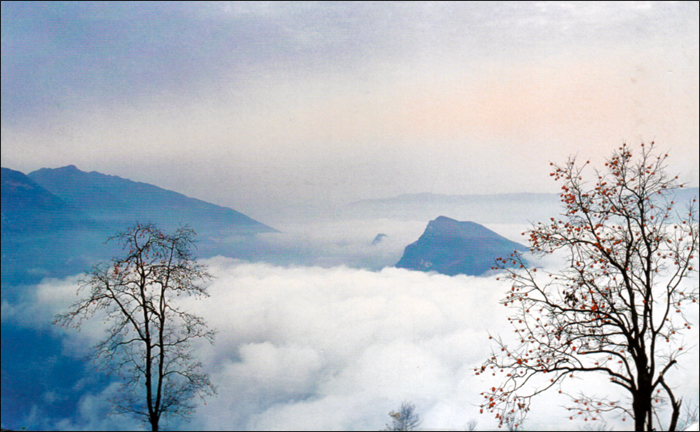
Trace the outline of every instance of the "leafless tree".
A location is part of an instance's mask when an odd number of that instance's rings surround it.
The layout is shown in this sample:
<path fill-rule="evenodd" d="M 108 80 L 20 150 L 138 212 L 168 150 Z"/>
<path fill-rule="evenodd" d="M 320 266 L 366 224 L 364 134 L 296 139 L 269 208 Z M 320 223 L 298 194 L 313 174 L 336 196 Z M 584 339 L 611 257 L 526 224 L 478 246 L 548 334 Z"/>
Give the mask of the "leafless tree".
<path fill-rule="evenodd" d="M 692 404 L 686 404 L 683 416 L 679 422 L 678 430 L 682 431 L 692 424 L 698 422 L 699 416 L 699 405 L 697 400 Z"/>
<path fill-rule="evenodd" d="M 386 424 L 386 430 L 391 431 L 412 431 L 419 427 L 422 421 L 416 411 L 415 405 L 410 402 L 403 402 L 398 412 L 392 411 L 388 414 L 392 419 L 392 425 Z"/>
<path fill-rule="evenodd" d="M 578 430 L 587 431 L 597 431 L 606 432 L 614 430 L 604 422 L 598 422 L 600 423 L 588 424 L 584 427 Z"/>
<path fill-rule="evenodd" d="M 635 430 L 650 430 L 664 427 L 659 415 L 670 411 L 668 430 L 676 430 L 681 404 L 665 375 L 687 349 L 680 335 L 692 327 L 684 315 L 684 307 L 691 304 L 697 308 L 698 288 L 687 281 L 689 274 L 697 271 L 698 235 L 697 205 L 693 199 L 679 215 L 671 191 L 681 185 L 666 173 L 666 155 L 655 155 L 653 143 L 642 148 L 636 159 L 627 145 L 620 147 L 605 164 L 604 171 L 594 170 L 593 185 L 584 180 L 588 163 L 577 165 L 574 157 L 563 166 L 553 165 L 552 177 L 563 182 L 561 197 L 566 213 L 545 223 L 537 223 L 528 231 L 531 251 L 539 256 L 562 250 L 567 257 L 567 266 L 557 273 L 548 273 L 529 265 L 519 252 L 498 261 L 497 267 L 504 272 L 511 285 L 502 303 L 517 312 L 508 318 L 515 331 L 515 345 L 510 347 L 500 336 L 496 338 L 497 350 L 474 372 L 505 375 L 502 382 L 483 393 L 484 401 L 481 408 L 494 414 L 502 424 L 510 416 L 517 416 L 520 424 L 529 409 L 532 397 L 554 387 L 562 393 L 562 381 L 578 376 L 601 373 L 609 378 L 610 383 L 623 389 L 629 397 L 627 402 L 589 394 L 571 395 L 570 417 L 593 421 L 611 411 L 634 421 Z"/>
<path fill-rule="evenodd" d="M 196 406 L 191 400 L 196 396 L 212 395 L 215 390 L 207 375 L 201 372 L 202 364 L 195 359 L 191 344 L 196 338 L 205 338 L 212 343 L 215 332 L 207 327 L 203 319 L 181 309 L 175 298 L 188 296 L 201 297 L 208 296 L 206 289 L 197 284 L 211 277 L 204 266 L 195 262 L 190 251 L 195 233 L 187 227 L 182 227 L 169 236 L 152 224 L 138 224 L 109 239 L 117 241 L 125 252 L 125 257 L 113 259 L 109 265 L 96 265 L 82 282 L 80 290 L 89 289 L 89 295 L 75 303 L 67 312 L 56 316 L 56 323 L 66 327 L 80 328 L 87 319 L 96 315 L 109 324 L 105 338 L 94 347 L 92 356 L 103 370 L 117 372 L 123 380 L 121 392 L 113 401 L 114 413 L 130 413 L 151 426 L 152 431 L 159 430 L 160 419 L 168 415 L 187 417 Z"/>
<path fill-rule="evenodd" d="M 522 430 L 522 426 L 524 419 L 519 417 L 513 412 L 509 413 L 506 413 L 504 416 L 501 424 L 504 425 L 509 432 L 514 432 Z"/>
<path fill-rule="evenodd" d="M 475 419 L 471 419 L 465 424 L 464 429 L 467 431 L 472 431 L 476 430 L 477 424 L 478 426 L 478 421 Z"/>

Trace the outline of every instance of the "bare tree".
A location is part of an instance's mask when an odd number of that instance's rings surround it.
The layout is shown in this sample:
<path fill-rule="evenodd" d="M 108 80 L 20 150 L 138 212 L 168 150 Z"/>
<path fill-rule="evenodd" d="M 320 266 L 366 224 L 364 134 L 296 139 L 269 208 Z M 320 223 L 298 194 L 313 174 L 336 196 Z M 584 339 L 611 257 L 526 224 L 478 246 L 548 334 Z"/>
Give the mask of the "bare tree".
<path fill-rule="evenodd" d="M 475 419 L 471 419 L 465 424 L 464 429 L 466 431 L 472 431 L 476 430 L 477 424 L 478 426 L 478 421 Z"/>
<path fill-rule="evenodd" d="M 678 430 L 682 431 L 694 423 L 697 423 L 699 418 L 699 405 L 697 400 L 692 404 L 688 404 L 686 403 L 683 417 L 681 419 L 678 424 Z"/>
<path fill-rule="evenodd" d="M 80 290 L 89 288 L 89 295 L 76 303 L 67 312 L 56 316 L 56 324 L 80 328 L 86 320 L 96 314 L 109 323 L 105 338 L 93 348 L 93 357 L 104 370 L 118 372 L 123 381 L 121 394 L 113 401 L 114 413 L 131 413 L 151 426 L 152 430 L 159 430 L 159 422 L 163 416 L 172 415 L 187 417 L 196 406 L 191 400 L 196 396 L 211 395 L 216 391 L 207 375 L 201 372 L 202 365 L 194 357 L 191 342 L 198 338 L 204 338 L 213 343 L 214 331 L 208 328 L 203 319 L 179 308 L 176 298 L 184 296 L 205 297 L 209 293 L 197 283 L 210 278 L 205 266 L 196 263 L 190 252 L 195 233 L 187 227 L 182 227 L 171 235 L 166 235 L 153 224 L 136 225 L 109 239 L 118 241 L 127 256 L 113 259 L 109 265 L 96 265 L 82 282 Z"/>
<path fill-rule="evenodd" d="M 518 311 L 509 320 L 515 331 L 515 346 L 510 346 L 498 336 L 496 351 L 474 372 L 505 375 L 500 384 L 483 393 L 482 409 L 493 413 L 502 424 L 515 414 L 521 423 L 529 408 L 532 397 L 556 386 L 562 394 L 562 382 L 570 378 L 591 374 L 602 374 L 629 396 L 628 402 L 587 394 L 571 396 L 570 417 L 594 421 L 608 412 L 617 412 L 624 420 L 633 419 L 635 430 L 650 430 L 663 427 L 659 414 L 669 410 L 668 430 L 676 430 L 681 404 L 666 376 L 686 348 L 680 335 L 691 327 L 683 312 L 685 305 L 697 303 L 698 287 L 684 283 L 691 272 L 697 272 L 698 234 L 697 203 L 689 203 L 682 214 L 675 213 L 671 189 L 683 186 L 666 174 L 665 155 L 654 155 L 653 143 L 641 147 L 641 153 L 636 159 L 627 145 L 620 147 L 605 164 L 604 171 L 595 171 L 592 186 L 585 181 L 587 163 L 578 166 L 573 157 L 563 166 L 553 165 L 552 177 L 563 182 L 561 199 L 565 206 L 565 214 L 546 223 L 534 224 L 529 233 L 531 251 L 539 256 L 562 250 L 569 264 L 559 272 L 550 274 L 529 266 L 519 252 L 497 262 L 512 285 L 502 303 Z"/>
<path fill-rule="evenodd" d="M 522 430 L 522 426 L 524 419 L 518 417 L 514 412 L 505 414 L 503 419 L 502 424 L 506 426 L 506 430 L 510 432 L 516 432 Z"/>
<path fill-rule="evenodd" d="M 588 424 L 584 427 L 579 429 L 579 430 L 586 431 L 598 431 L 605 432 L 612 431 L 613 429 L 603 422 L 598 422 L 600 423 Z"/>
<path fill-rule="evenodd" d="M 412 431 L 419 427 L 422 422 L 419 415 L 416 412 L 415 405 L 410 402 L 403 402 L 398 412 L 392 411 L 388 414 L 392 419 L 392 425 L 387 424 L 385 430 L 392 431 Z"/>

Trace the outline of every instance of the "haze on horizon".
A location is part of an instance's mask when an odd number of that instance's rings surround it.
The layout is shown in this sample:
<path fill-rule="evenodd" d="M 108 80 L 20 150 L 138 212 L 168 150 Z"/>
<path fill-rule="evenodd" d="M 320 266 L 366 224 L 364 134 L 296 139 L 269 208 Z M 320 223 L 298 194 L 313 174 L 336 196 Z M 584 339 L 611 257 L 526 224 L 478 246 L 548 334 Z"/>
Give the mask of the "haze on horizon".
<path fill-rule="evenodd" d="M 238 210 L 256 218 L 293 204 L 342 204 L 361 199 L 427 192 L 451 194 L 515 192 L 555 192 L 557 187 L 548 175 L 550 161 L 563 162 L 573 153 L 598 163 L 623 142 L 655 141 L 671 153 L 669 173 L 678 172 L 692 187 L 698 184 L 699 105 L 698 4 L 694 2 L 550 3 L 541 2 L 507 3 L 182 3 L 2 2 L 2 165 L 23 172 L 68 165 L 145 182 Z"/>

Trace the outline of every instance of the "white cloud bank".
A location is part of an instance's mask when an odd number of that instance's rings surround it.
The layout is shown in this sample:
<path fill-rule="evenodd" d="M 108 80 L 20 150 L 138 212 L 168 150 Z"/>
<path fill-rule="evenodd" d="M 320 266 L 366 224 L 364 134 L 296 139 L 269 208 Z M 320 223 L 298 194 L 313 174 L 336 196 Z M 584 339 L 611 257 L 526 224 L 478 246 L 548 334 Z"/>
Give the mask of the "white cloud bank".
<path fill-rule="evenodd" d="M 389 420 L 388 412 L 405 400 L 415 402 L 425 428 L 460 429 L 471 419 L 479 420 L 479 429 L 496 429 L 496 424 L 489 415 L 479 415 L 480 392 L 493 384 L 498 377 L 474 376 L 473 371 L 490 353 L 488 334 L 511 334 L 505 316 L 510 311 L 497 303 L 506 288 L 494 278 L 438 275 L 388 268 L 378 272 L 342 267 L 286 267 L 247 263 L 219 257 L 205 261 L 216 278 L 210 286 L 211 297 L 203 300 L 186 300 L 186 307 L 205 318 L 218 332 L 215 345 L 202 344 L 197 351 L 218 390 L 218 395 L 201 402 L 199 408 L 185 428 L 211 430 L 253 429 L 280 430 L 288 429 L 373 430 L 382 429 Z M 562 406 L 566 401 L 553 392 L 536 399 L 525 427 L 538 430 L 565 430 L 587 425 L 570 422 Z M 691 314 L 696 325 L 683 338 L 691 349 L 670 377 L 687 403 L 698 401 L 697 310 Z M 36 309 L 44 314 L 59 309 L 76 297 L 64 287 L 75 280 L 60 282 L 56 291 L 51 282 L 38 286 Z M 70 333 L 65 352 L 79 355 L 100 334 L 97 326 Z M 580 386 L 601 396 L 614 391 L 603 377 L 592 377 L 580 382 Z M 88 406 L 98 395 L 87 394 L 77 420 L 65 421 L 63 426 L 88 423 L 97 428 Z M 13 320 L 32 312 L 3 305 L 3 311 L 14 311 Z M 633 425 L 610 418 L 608 425 L 623 429 Z"/>
<path fill-rule="evenodd" d="M 498 304 L 505 286 L 491 278 L 427 274 L 391 268 L 376 272 L 338 267 L 326 269 L 314 267 L 276 267 L 217 258 L 208 262 L 217 278 L 211 287 L 211 298 L 193 302 L 189 307 L 206 318 L 219 332 L 215 346 L 201 352 L 219 390 L 218 396 L 200 407 L 191 425 L 207 429 L 375 429 L 384 427 L 389 418 L 387 414 L 404 400 L 413 400 L 424 420 L 423 427 L 461 429 L 468 420 L 478 418 L 480 428 L 495 428 L 495 422 L 488 416 L 478 414 L 479 393 L 491 383 L 490 377 L 475 377 L 472 370 L 490 353 L 487 332 L 505 334 L 511 332 L 504 319 L 509 310 Z M 572 427 L 560 405 L 565 403 L 552 394 L 535 401 L 527 427 L 562 430 Z M 687 394 L 686 400 L 697 399 L 697 375 L 692 364 L 698 364 L 695 349 L 675 378 L 690 373 L 693 378 L 685 381 L 680 393 Z M 697 346 L 697 330 L 695 326 L 694 334 L 685 336 Z M 605 379 L 601 379 L 597 394 L 606 392 Z"/>
<path fill-rule="evenodd" d="M 474 392 L 471 367 L 480 361 L 488 349 L 485 334 L 496 316 L 505 315 L 495 308 L 501 289 L 491 279 L 429 275 L 390 268 L 377 273 L 340 267 L 327 269 L 308 267 L 285 268 L 237 263 L 231 260 L 215 259 L 209 262 L 218 278 L 211 287 L 212 298 L 190 305 L 220 330 L 215 348 L 206 355 L 219 390 L 219 397 L 199 409 L 195 421 L 205 428 L 288 429 L 375 429 L 383 427 L 388 418 L 387 413 L 405 399 L 414 401 L 420 408 L 427 426 L 460 427 L 476 412 Z"/>

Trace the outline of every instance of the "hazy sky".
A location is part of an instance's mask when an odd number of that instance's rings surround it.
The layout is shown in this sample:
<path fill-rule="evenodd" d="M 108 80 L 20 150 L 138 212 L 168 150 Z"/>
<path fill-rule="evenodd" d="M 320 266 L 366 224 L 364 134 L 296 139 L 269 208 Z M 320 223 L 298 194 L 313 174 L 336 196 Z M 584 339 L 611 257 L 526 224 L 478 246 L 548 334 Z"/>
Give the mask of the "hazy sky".
<path fill-rule="evenodd" d="M 84 171 L 98 171 L 150 183 L 255 215 L 293 203 L 339 202 L 423 192 L 443 193 L 552 192 L 558 189 L 548 175 L 549 161 L 561 161 L 574 152 L 598 162 L 623 142 L 654 141 L 671 152 L 671 169 L 696 186 L 698 182 L 698 65 L 699 11 L 697 2 L 549 3 L 245 3 L 31 3 L 2 1 L 2 166 L 24 171 L 75 164 Z"/>

